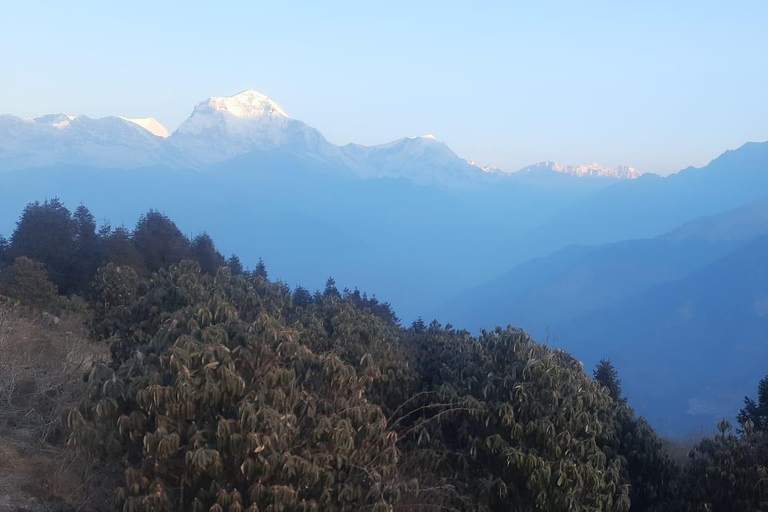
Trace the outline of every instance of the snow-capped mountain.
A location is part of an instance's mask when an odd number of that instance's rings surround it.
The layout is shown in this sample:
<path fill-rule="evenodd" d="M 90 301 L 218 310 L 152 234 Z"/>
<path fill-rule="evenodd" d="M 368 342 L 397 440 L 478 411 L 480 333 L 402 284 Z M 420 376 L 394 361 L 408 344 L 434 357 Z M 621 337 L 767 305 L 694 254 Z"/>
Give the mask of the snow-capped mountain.
<path fill-rule="evenodd" d="M 253 90 L 247 90 L 230 97 L 213 97 L 196 105 L 190 117 L 182 123 L 169 139 L 172 148 L 190 165 L 195 167 L 226 160 L 252 151 L 279 148 L 285 151 L 303 154 L 311 153 L 320 158 L 332 158 L 333 149 L 320 132 L 300 121 L 290 118 L 280 106 L 265 95 Z"/>
<path fill-rule="evenodd" d="M 389 143 L 372 146 L 364 146 L 356 144 L 350 144 L 341 148 L 348 162 L 362 178 L 405 178 L 420 184 L 434 183 L 451 186 L 465 183 L 469 180 L 481 180 L 485 178 L 473 165 L 457 156 L 446 144 L 440 141 L 432 134 L 420 136 L 406 137 Z"/>
<path fill-rule="evenodd" d="M 502 169 L 494 165 L 488 164 L 490 165 L 483 165 L 477 161 L 471 160 L 467 160 L 467 163 L 474 167 L 478 168 L 483 171 L 487 173 L 505 173 Z"/>
<path fill-rule="evenodd" d="M 107 168 L 118 167 L 140 167 L 159 163 L 163 139 L 155 135 L 145 127 L 135 121 L 116 117 L 93 119 L 86 116 L 75 116 L 67 114 L 53 114 L 31 119 L 23 119 L 9 115 L 0 116 L 0 171 L 18 169 L 48 167 L 59 164 L 87 165 Z"/>
<path fill-rule="evenodd" d="M 460 158 L 448 146 L 431 135 L 404 138 L 385 144 L 370 146 L 352 144 L 337 146 L 327 141 L 319 131 L 289 116 L 281 106 L 265 95 L 253 90 L 247 90 L 231 96 L 212 97 L 197 104 L 189 117 L 172 134 L 155 118 L 104 117 L 100 119 L 64 114 L 54 114 L 32 119 L 23 119 L 12 116 L 0 116 L 0 171 L 48 167 L 63 164 L 90 166 L 96 168 L 134 168 L 157 165 L 173 168 L 202 170 L 244 156 L 243 166 L 261 163 L 275 169 L 287 168 L 286 161 L 299 162 L 306 168 L 356 175 L 362 179 L 385 178 L 404 178 L 417 183 L 464 187 L 479 183 L 512 182 L 511 175 L 493 166 L 484 166 Z M 634 178 L 640 174 L 632 168 L 606 169 L 596 165 L 572 167 L 547 162 L 524 169 L 522 173 L 551 172 L 593 177 Z"/>
<path fill-rule="evenodd" d="M 592 163 L 587 165 L 571 166 L 567 166 L 556 162 L 546 161 L 523 168 L 515 173 L 529 174 L 540 173 L 557 173 L 566 174 L 578 177 L 592 177 L 622 179 L 635 179 L 641 176 L 643 173 L 634 168 L 626 166 L 619 166 L 615 168 L 605 168 L 596 163 Z"/>
<path fill-rule="evenodd" d="M 169 130 L 156 119 L 151 117 L 145 118 L 129 118 L 120 116 L 120 118 L 140 126 L 154 135 L 163 138 L 168 138 L 170 134 Z"/>
<path fill-rule="evenodd" d="M 157 164 L 169 167 L 200 169 L 251 153 L 256 160 L 266 152 L 270 152 L 270 165 L 275 166 L 275 154 L 305 161 L 310 166 L 353 173 L 362 178 L 406 178 L 419 183 L 456 184 L 460 181 L 480 177 L 476 168 L 454 154 L 449 147 L 431 135 L 405 138 L 386 144 L 371 146 L 352 144 L 339 147 L 328 142 L 319 131 L 289 116 L 282 107 L 265 95 L 253 90 L 247 90 L 229 97 L 212 97 L 196 105 L 191 114 L 172 134 L 155 118 L 110 117 L 99 119 L 63 114 L 57 114 L 26 120 L 11 116 L 0 117 L 0 171 L 53 166 L 59 164 L 76 164 L 97 167 L 139 167 Z"/>

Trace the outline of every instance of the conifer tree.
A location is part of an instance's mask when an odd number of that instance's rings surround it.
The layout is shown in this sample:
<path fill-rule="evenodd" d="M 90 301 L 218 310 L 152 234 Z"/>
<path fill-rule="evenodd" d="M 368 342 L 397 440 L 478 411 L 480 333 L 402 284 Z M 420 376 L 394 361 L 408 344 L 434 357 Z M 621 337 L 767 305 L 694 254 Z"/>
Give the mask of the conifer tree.
<path fill-rule="evenodd" d="M 245 270 L 240 259 L 237 255 L 233 254 L 226 262 L 226 266 L 229 267 L 230 271 L 233 275 L 243 275 L 245 272 Z"/>
<path fill-rule="evenodd" d="M 336 285 L 336 283 L 333 277 L 329 277 L 326 281 L 324 290 L 323 295 L 326 297 L 342 297 Z"/>
<path fill-rule="evenodd" d="M 28 204 L 21 215 L 11 239 L 10 256 L 15 259 L 20 256 L 24 256 L 44 265 L 50 278 L 64 295 L 73 291 L 73 267 L 76 249 L 74 224 L 69 210 L 56 198 L 41 203 L 36 202 Z"/>
<path fill-rule="evenodd" d="M 426 324 L 422 318 L 420 317 L 419 317 L 413 322 L 411 327 L 414 332 L 419 333 L 423 333 L 426 329 Z"/>
<path fill-rule="evenodd" d="M 202 233 L 194 238 L 191 245 L 190 255 L 192 259 L 199 263 L 203 272 L 210 274 L 215 274 L 218 269 L 226 264 L 224 257 L 218 252 L 212 239 L 207 233 Z"/>
<path fill-rule="evenodd" d="M 132 237 L 136 248 L 143 259 L 143 263 L 149 271 L 153 272 L 179 262 L 190 256 L 190 245 L 189 241 L 170 218 L 155 210 L 151 210 L 141 217 L 135 229 Z"/>
<path fill-rule="evenodd" d="M 75 211 L 72 217 L 74 227 L 74 261 L 72 267 L 72 275 L 70 279 L 73 290 L 79 293 L 85 292 L 89 287 L 97 269 L 103 263 L 103 253 L 101 241 L 96 231 L 96 220 L 87 207 L 81 204 Z"/>
<path fill-rule="evenodd" d="M 768 375 L 758 383 L 757 400 L 747 397 L 744 398 L 744 406 L 740 411 L 737 419 L 743 430 L 748 422 L 751 422 L 754 430 L 768 434 Z"/>
<path fill-rule="evenodd" d="M 593 372 L 593 376 L 596 382 L 597 382 L 607 389 L 612 399 L 618 403 L 625 403 L 626 399 L 622 395 L 621 386 L 621 382 L 618 376 L 618 373 L 610 360 L 601 359 Z"/>
<path fill-rule="evenodd" d="M 6 266 L 10 264 L 9 257 L 10 259 L 10 245 L 7 239 L 2 235 L 0 235 L 0 271 Z"/>
<path fill-rule="evenodd" d="M 305 288 L 301 286 L 297 286 L 293 293 L 292 301 L 295 307 L 301 307 L 301 308 L 309 306 L 314 300 L 312 294 Z"/>
<path fill-rule="evenodd" d="M 256 277 L 266 280 L 268 279 L 268 273 L 264 262 L 262 258 L 260 258 L 255 269 L 252 274 Z"/>
<path fill-rule="evenodd" d="M 113 263 L 118 266 L 129 266 L 141 274 L 148 272 L 143 263 L 143 258 L 136 247 L 133 240 L 131 232 L 123 226 L 118 227 L 113 230 L 107 224 L 100 229 L 100 233 L 103 249 L 105 262 Z"/>

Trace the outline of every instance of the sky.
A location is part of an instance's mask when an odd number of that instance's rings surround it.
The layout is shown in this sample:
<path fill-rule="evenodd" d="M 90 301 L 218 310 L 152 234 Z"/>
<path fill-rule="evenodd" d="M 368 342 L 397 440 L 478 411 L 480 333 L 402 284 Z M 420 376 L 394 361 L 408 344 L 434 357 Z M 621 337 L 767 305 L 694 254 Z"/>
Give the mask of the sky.
<path fill-rule="evenodd" d="M 433 133 L 462 157 L 511 171 L 546 159 L 568 164 L 628 165 L 664 175 L 691 165 L 701 166 L 724 151 L 750 141 L 768 141 L 768 2 L 653 1 L 635 2 L 465 2 L 451 1 L 291 2 L 227 1 L 207 2 L 134 1 L 130 2 L 38 1 L 4 2 L 0 29 L 0 112 L 28 117 L 57 112 L 102 116 L 156 117 L 172 131 L 190 114 L 195 104 L 213 95 L 230 95 L 251 87 L 269 96 L 293 116 L 320 130 L 333 143 L 379 144 L 405 136 Z"/>

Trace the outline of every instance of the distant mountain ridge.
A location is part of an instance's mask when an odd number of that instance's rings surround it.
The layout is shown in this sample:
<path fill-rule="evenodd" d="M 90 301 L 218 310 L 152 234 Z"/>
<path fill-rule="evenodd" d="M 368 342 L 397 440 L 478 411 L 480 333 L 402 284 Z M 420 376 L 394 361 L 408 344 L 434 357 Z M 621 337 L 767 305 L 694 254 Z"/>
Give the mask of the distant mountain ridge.
<path fill-rule="evenodd" d="M 251 153 L 278 151 L 302 158 L 318 167 L 351 173 L 365 179 L 378 178 L 405 178 L 417 183 L 458 186 L 525 179 L 522 174 L 505 173 L 495 166 L 482 166 L 459 157 L 445 144 L 432 135 L 405 137 L 389 143 L 371 146 L 352 144 L 337 146 L 327 141 L 319 131 L 289 116 L 283 108 L 267 96 L 254 90 L 247 90 L 232 96 L 217 96 L 198 103 L 190 116 L 172 133 L 155 118 L 131 118 L 116 116 L 94 119 L 84 116 L 56 114 L 26 120 L 8 115 L 0 117 L 0 171 L 50 167 L 56 165 L 81 165 L 99 168 L 134 168 L 157 165 L 173 168 L 200 169 Z M 595 164 L 573 167 L 554 164 L 549 167 L 555 172 L 582 177 L 634 178 L 636 170 L 629 168 L 605 169 Z"/>
<path fill-rule="evenodd" d="M 486 326 L 513 324 L 531 333 L 534 337 L 574 353 L 590 366 L 603 357 L 610 357 L 619 370 L 632 403 L 664 431 L 678 433 L 713 425 L 720 417 L 734 415 L 732 396 L 742 396 L 765 371 L 764 362 L 753 358 L 766 355 L 765 341 L 768 337 L 768 274 L 762 268 L 768 245 L 768 196 L 736 209 L 697 219 L 653 239 L 630 240 L 598 246 L 570 246 L 546 257 L 524 262 L 500 277 L 452 299 L 435 312 L 437 318 L 474 331 Z M 728 353 L 731 349 L 755 355 L 748 362 Z M 718 372 L 718 361 L 734 366 L 728 372 Z M 702 350 L 717 353 L 710 361 Z M 658 361 L 658 353 L 665 353 L 664 361 Z M 689 361 L 694 358 L 701 361 L 693 366 Z"/>
<path fill-rule="evenodd" d="M 563 165 L 557 162 L 546 161 L 534 165 L 523 168 L 515 172 L 520 174 L 533 173 L 542 173 L 549 172 L 566 174 L 581 177 L 589 177 L 612 178 L 626 180 L 637 179 L 644 173 L 632 167 L 624 166 L 619 166 L 615 168 L 606 168 L 596 163 L 592 163 L 587 165 L 571 166 Z"/>

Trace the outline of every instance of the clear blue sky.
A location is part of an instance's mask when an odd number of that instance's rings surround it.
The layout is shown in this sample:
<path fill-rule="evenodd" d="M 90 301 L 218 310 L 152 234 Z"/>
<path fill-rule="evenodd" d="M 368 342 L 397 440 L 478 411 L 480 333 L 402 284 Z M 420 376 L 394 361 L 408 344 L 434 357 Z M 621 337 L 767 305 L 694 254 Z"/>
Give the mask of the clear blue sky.
<path fill-rule="evenodd" d="M 60 111 L 97 117 L 106 115 L 155 116 L 172 130 L 205 98 L 254 88 L 272 97 L 291 115 L 321 130 L 331 142 L 381 143 L 407 135 L 434 133 L 462 156 L 511 170 L 545 159 L 574 164 L 596 161 L 605 165 L 625 164 L 664 174 L 692 164 L 700 166 L 723 151 L 751 140 L 768 140 L 768 2 L 646 1 L 630 2 L 294 2 L 220 1 L 207 3 L 146 1 L 118 2 L 20 1 L 4 3 L 0 25 L 0 111 L 25 117 Z"/>

